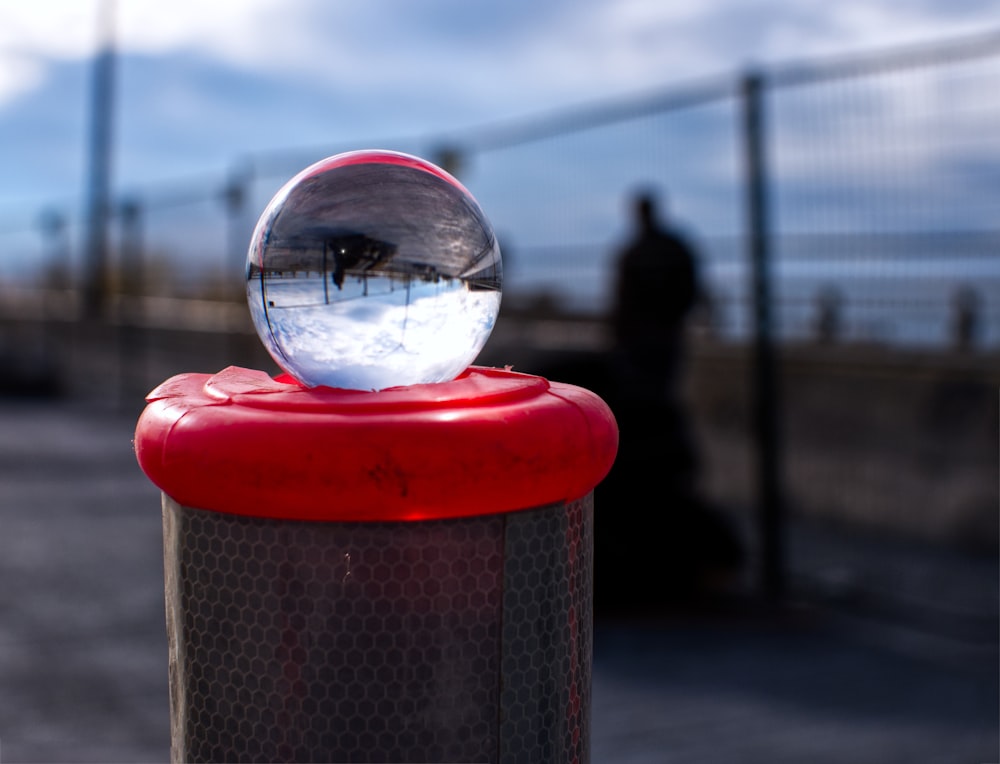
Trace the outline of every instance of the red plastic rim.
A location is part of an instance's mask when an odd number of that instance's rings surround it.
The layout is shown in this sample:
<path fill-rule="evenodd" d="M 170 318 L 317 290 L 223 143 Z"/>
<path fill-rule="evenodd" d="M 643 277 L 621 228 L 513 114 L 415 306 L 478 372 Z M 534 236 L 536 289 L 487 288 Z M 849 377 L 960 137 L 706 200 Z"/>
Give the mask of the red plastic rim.
<path fill-rule="evenodd" d="M 435 519 L 507 512 L 580 498 L 592 490 L 610 470 L 617 449 L 618 431 L 612 412 L 598 396 L 581 388 L 511 371 L 473 367 L 453 382 L 402 387 L 375 392 L 304 387 L 288 377 L 271 378 L 264 372 L 232 367 L 217 374 L 185 374 L 169 379 L 150 393 L 136 429 L 135 450 L 140 465 L 152 482 L 181 505 L 228 513 L 285 519 L 335 521 L 387 521 Z"/>

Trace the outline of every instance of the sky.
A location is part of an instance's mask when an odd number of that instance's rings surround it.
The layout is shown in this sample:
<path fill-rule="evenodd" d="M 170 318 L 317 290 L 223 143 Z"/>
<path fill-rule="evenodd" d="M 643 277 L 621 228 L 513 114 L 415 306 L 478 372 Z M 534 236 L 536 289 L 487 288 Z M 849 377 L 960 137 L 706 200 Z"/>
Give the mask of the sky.
<path fill-rule="evenodd" d="M 90 58 L 110 25 L 118 55 L 114 125 L 113 184 L 117 190 L 225 171 L 241 156 L 323 145 L 375 146 L 390 137 L 436 134 L 598 102 L 759 65 L 849 54 L 984 32 L 1000 27 L 1000 2 L 989 0 L 846 0 L 824 3 L 807 0 L 519 0 L 489 3 L 448 0 L 395 1 L 295 0 L 36 0 L 0 5 L 0 223 L 46 203 L 66 203 L 82 195 L 85 184 Z"/>
<path fill-rule="evenodd" d="M 113 198 L 144 200 L 144 258 L 172 263 L 166 271 L 199 289 L 212 277 L 227 284 L 240 277 L 252 224 L 275 190 L 307 164 L 341 150 L 367 148 L 426 149 L 475 136 L 480 129 L 618 102 L 631 102 L 701 81 L 734 83 L 741 72 L 975 39 L 1000 40 L 1000 0 L 505 0 L 501 3 L 460 0 L 12 0 L 0 4 L 0 284 L 29 282 L 56 260 L 82 269 L 93 56 L 110 39 L 116 52 L 111 181 Z M 992 261 L 1000 186 L 1000 149 L 995 128 L 1000 111 L 1000 55 L 962 65 L 908 69 L 904 76 L 875 76 L 827 87 L 787 88 L 769 102 L 774 227 L 782 234 L 826 233 L 876 236 L 887 231 L 976 233 L 947 262 L 966 255 L 972 264 L 954 277 L 965 279 Z M 745 225 L 738 101 L 726 99 L 521 147 L 478 152 L 458 172 L 491 219 L 504 251 L 505 292 L 558 293 L 591 310 L 607 301 L 611 259 L 629 228 L 627 200 L 638 182 L 652 182 L 668 190 L 670 213 L 696 241 L 722 298 L 738 296 L 747 282 L 739 237 Z M 219 196 L 227 177 L 248 165 L 256 172 L 243 218 L 233 225 Z M 63 245 L 40 225 L 45 209 L 69 216 Z M 901 273 L 886 265 L 892 252 L 871 254 L 879 273 Z M 932 299 L 945 305 L 950 281 Z M 801 253 L 787 249 L 777 255 L 790 261 Z M 119 216 L 111 235 L 124 237 Z"/>

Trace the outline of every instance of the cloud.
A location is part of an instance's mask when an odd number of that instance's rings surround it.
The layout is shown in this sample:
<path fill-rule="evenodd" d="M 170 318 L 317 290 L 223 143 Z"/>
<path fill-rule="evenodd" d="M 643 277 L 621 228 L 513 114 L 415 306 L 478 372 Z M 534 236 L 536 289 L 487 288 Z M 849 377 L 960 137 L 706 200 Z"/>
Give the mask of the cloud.
<path fill-rule="evenodd" d="M 10 53 L 0 58 L 0 106 L 3 102 L 34 90 L 44 81 L 45 67 L 34 57 Z"/>
<path fill-rule="evenodd" d="M 339 92 L 380 87 L 389 95 L 407 90 L 442 90 L 476 115 L 528 110 L 726 71 L 746 62 L 796 58 L 935 37 L 982 27 L 991 3 L 848 0 L 817 5 L 813 0 L 764 0 L 752 3 L 735 0 L 557 0 L 545 3 L 521 0 L 485 5 L 457 0 L 334 2 L 319 0 L 132 0 L 116 3 L 116 41 L 122 53 L 169 56 L 187 50 L 244 71 L 309 79 L 315 85 Z M 46 61 L 88 57 L 97 45 L 101 1 L 49 0 L 42 2 L 9 4 L 0 15 L 0 103 L 40 84 Z"/>
<path fill-rule="evenodd" d="M 40 8 L 38 3 L 21 3 L 7 4 L 0 9 L 0 106 L 19 96 L 32 92 L 42 86 L 45 80 L 48 62 L 55 58 L 88 56 L 91 47 L 84 31 L 88 25 L 84 23 L 87 7 L 68 1 L 53 0 L 44 8 Z"/>
<path fill-rule="evenodd" d="M 127 52 L 154 54 L 189 49 L 196 49 L 230 62 L 250 65 L 268 51 L 269 43 L 288 42 L 289 34 L 302 19 L 302 3 L 286 2 L 279 0 L 213 0 L 209 3 L 192 0 L 173 0 L 169 3 L 152 0 L 130 0 L 119 4 L 117 36 L 122 49 Z"/>
<path fill-rule="evenodd" d="M 120 53 L 116 172 L 124 183 L 183 174 L 231 160 L 235 155 L 291 146 L 337 145 L 342 141 L 459 133 L 468 127 L 665 87 L 707 75 L 725 75 L 751 62 L 765 64 L 923 40 L 984 28 L 992 1 L 858 0 L 819 4 L 809 0 L 576 0 L 516 0 L 487 4 L 450 0 L 348 2 L 340 0 L 118 0 L 116 36 Z M 0 132 L 18 153 L 11 161 L 28 162 L 26 146 L 39 155 L 84 151 L 89 56 L 97 46 L 101 0 L 38 0 L 6 4 L 0 11 Z M 45 148 L 41 137 L 52 132 L 52 103 L 62 112 L 59 146 Z M 63 166 L 81 167 L 83 159 L 61 160 Z M 12 193 L 22 193 L 21 181 L 11 179 Z M 66 135 L 70 121 L 78 134 Z"/>
<path fill-rule="evenodd" d="M 272 31 L 281 28 L 280 0 L 217 0 L 207 3 L 196 0 L 173 0 L 169 4 L 152 0 L 131 0 L 115 3 L 108 0 L 42 0 L 38 2 L 8 3 L 0 11 L 0 106 L 43 85 L 52 66 L 57 63 L 89 58 L 108 38 L 108 11 L 113 12 L 112 35 L 120 52 L 160 54 L 178 50 L 206 50 L 223 60 L 250 63 L 248 52 Z M 297 14 L 284 14 L 290 19 L 298 18 Z"/>

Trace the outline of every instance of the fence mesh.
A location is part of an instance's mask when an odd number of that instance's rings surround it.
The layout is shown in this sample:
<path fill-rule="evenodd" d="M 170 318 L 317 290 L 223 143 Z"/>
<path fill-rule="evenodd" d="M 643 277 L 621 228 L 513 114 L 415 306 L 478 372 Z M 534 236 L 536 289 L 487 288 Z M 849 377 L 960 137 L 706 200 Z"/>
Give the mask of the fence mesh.
<path fill-rule="evenodd" d="M 887 55 L 762 70 L 768 230 L 789 498 L 793 509 L 904 526 L 935 535 L 980 536 L 995 516 L 997 351 L 1000 347 L 1000 130 L 1000 35 Z M 665 212 L 697 248 L 706 301 L 692 328 L 688 394 L 699 428 L 707 493 L 729 506 L 753 504 L 755 447 L 747 367 L 753 332 L 747 228 L 742 74 L 518 123 L 375 146 L 416 153 L 454 169 L 493 221 L 505 256 L 505 289 L 500 324 L 528 316 L 551 323 L 584 317 L 599 325 L 611 308 L 616 253 L 629 232 L 628 202 L 637 188 L 659 191 Z M 114 209 L 112 219 L 112 286 L 135 295 L 241 300 L 243 256 L 256 215 L 284 182 L 313 160 L 356 146 L 334 146 L 240 159 L 230 176 L 174 186 L 138 189 Z M 7 325 L 73 302 L 29 299 L 35 286 L 72 287 L 81 268 L 82 222 L 70 210 L 17 211 L 0 214 L 0 240 L 7 254 L 0 265 L 0 309 Z M 606 348 L 606 334 L 571 330 L 544 335 L 566 345 L 584 342 L 595 352 Z M 131 317 L 156 315 L 159 329 L 169 319 L 151 303 Z M 165 367 L 152 364 L 147 387 L 158 381 Z M 525 342 L 540 342 L 537 333 L 517 335 Z"/>

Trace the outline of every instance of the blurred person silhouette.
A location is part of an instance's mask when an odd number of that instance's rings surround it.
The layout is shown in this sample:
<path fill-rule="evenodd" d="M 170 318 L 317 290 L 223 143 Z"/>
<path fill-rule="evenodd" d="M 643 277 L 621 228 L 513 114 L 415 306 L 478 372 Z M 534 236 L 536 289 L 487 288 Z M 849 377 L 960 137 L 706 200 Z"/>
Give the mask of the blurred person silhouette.
<path fill-rule="evenodd" d="M 640 192 L 633 201 L 635 234 L 619 255 L 613 325 L 619 377 L 629 398 L 639 403 L 657 403 L 675 398 L 682 356 L 685 322 L 695 305 L 700 292 L 698 281 L 696 255 L 690 244 L 676 232 L 664 226 L 659 219 L 656 200 L 651 192 Z"/>
<path fill-rule="evenodd" d="M 595 522 L 595 607 L 598 613 L 651 608 L 716 592 L 722 582 L 730 580 L 743 562 L 743 545 L 725 518 L 700 495 L 697 486 L 699 462 L 681 390 L 686 324 L 701 296 L 697 253 L 687 239 L 664 222 L 666 218 L 655 194 L 645 190 L 632 197 L 634 232 L 618 255 L 613 328 L 615 345 L 611 355 L 607 395 L 620 427 L 619 453 L 611 473 L 600 487 Z"/>
<path fill-rule="evenodd" d="M 982 307 L 979 293 L 972 287 L 968 285 L 962 285 L 954 293 L 952 303 L 953 316 L 952 335 L 953 346 L 959 351 L 968 351 L 974 349 L 979 339 Z"/>
<path fill-rule="evenodd" d="M 816 296 L 816 316 L 814 324 L 814 334 L 816 341 L 822 344 L 832 344 L 840 340 L 843 328 L 844 297 L 838 288 L 828 284 L 822 288 Z"/>

